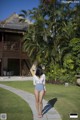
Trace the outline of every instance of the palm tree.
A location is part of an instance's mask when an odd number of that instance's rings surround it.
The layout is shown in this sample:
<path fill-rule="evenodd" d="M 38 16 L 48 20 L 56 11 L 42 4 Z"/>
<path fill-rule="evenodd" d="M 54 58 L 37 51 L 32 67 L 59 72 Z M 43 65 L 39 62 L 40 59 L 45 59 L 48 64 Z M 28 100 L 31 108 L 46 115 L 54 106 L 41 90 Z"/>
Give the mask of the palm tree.
<path fill-rule="evenodd" d="M 23 16 L 23 18 L 27 18 L 26 17 L 33 21 L 33 24 L 29 26 L 29 27 L 24 36 L 24 47 L 25 49 L 33 60 L 35 60 L 35 59 L 39 62 L 43 63 L 44 62 L 49 65 L 50 62 L 53 61 L 53 64 L 58 64 L 62 65 L 63 59 L 63 58 L 68 51 L 69 53 L 69 43 L 71 39 L 75 36 L 75 23 L 73 19 L 74 19 L 74 9 L 69 6 L 71 5 L 67 5 L 61 4 L 58 2 L 58 4 L 55 4 L 55 1 L 53 4 L 45 5 L 42 2 L 41 4 L 38 8 L 34 8 L 31 10 L 25 11 L 21 11 L 24 13 L 20 16 Z M 78 27 L 77 25 L 77 29 L 79 29 Z"/>

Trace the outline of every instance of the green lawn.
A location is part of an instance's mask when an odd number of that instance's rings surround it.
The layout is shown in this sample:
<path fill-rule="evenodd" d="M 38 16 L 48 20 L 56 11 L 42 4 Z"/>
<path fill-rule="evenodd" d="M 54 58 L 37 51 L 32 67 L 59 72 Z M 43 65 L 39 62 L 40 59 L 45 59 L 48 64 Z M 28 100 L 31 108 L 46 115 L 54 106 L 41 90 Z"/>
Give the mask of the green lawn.
<path fill-rule="evenodd" d="M 32 112 L 28 104 L 18 96 L 15 94 L 9 91 L 5 90 L 1 88 L 0 89 L 0 115 L 2 113 L 6 113 L 7 114 L 7 118 L 9 118 L 6 120 L 32 120 Z"/>
<path fill-rule="evenodd" d="M 78 115 L 78 119 L 74 119 L 77 120 L 79 120 L 80 118 L 80 87 L 76 86 L 68 85 L 70 86 L 66 87 L 63 85 L 58 85 L 46 84 L 47 91 L 45 97 L 46 100 L 49 100 L 53 98 L 57 98 L 57 101 L 55 105 L 54 106 L 60 114 L 62 118 L 62 120 L 70 120 L 69 115 L 71 113 L 77 113 Z M 16 82 L 18 81 L 14 82 L 0 82 L 1 83 L 17 88 L 27 91 L 31 92 L 32 93 L 33 93 L 34 87 L 32 83 L 32 81 L 25 81 L 21 82 L 23 81 L 19 82 L 20 81 Z"/>

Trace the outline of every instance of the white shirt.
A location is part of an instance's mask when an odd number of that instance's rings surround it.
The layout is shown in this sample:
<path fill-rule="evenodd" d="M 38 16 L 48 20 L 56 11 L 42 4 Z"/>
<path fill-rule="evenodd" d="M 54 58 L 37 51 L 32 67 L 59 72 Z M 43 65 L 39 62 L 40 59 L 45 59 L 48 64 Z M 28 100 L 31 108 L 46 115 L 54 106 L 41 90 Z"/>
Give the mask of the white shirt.
<path fill-rule="evenodd" d="M 45 74 L 42 74 L 39 79 L 39 77 L 38 76 L 34 75 L 33 78 L 33 83 L 34 85 L 38 84 L 42 84 L 45 85 Z"/>

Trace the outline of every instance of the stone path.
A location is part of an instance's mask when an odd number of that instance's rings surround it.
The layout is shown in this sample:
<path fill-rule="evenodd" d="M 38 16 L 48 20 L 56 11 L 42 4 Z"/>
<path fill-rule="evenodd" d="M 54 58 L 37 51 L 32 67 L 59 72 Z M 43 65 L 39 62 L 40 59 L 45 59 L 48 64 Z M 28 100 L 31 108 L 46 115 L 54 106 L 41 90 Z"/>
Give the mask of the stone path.
<path fill-rule="evenodd" d="M 61 116 L 59 114 L 55 109 L 56 108 L 52 108 L 45 114 L 44 115 L 42 118 L 38 118 L 37 115 L 36 108 L 35 107 L 35 103 L 34 105 L 35 101 L 34 95 L 28 92 L 18 89 L 8 86 L 1 84 L 0 83 L 0 87 L 10 91 L 18 95 L 26 101 L 29 105 L 32 111 L 33 115 L 33 120 L 61 120 Z M 43 104 L 44 106 L 48 103 L 47 102 L 46 100 L 43 100 Z"/>

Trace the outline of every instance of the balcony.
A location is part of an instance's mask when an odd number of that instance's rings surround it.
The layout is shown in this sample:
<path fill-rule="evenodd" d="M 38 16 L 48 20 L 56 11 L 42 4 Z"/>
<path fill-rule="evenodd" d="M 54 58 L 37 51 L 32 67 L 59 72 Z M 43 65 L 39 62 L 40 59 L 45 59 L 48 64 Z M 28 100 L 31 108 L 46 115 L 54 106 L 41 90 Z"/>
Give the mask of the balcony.
<path fill-rule="evenodd" d="M 3 50 L 6 51 L 20 51 L 20 44 L 17 42 L 4 42 L 3 46 Z"/>

